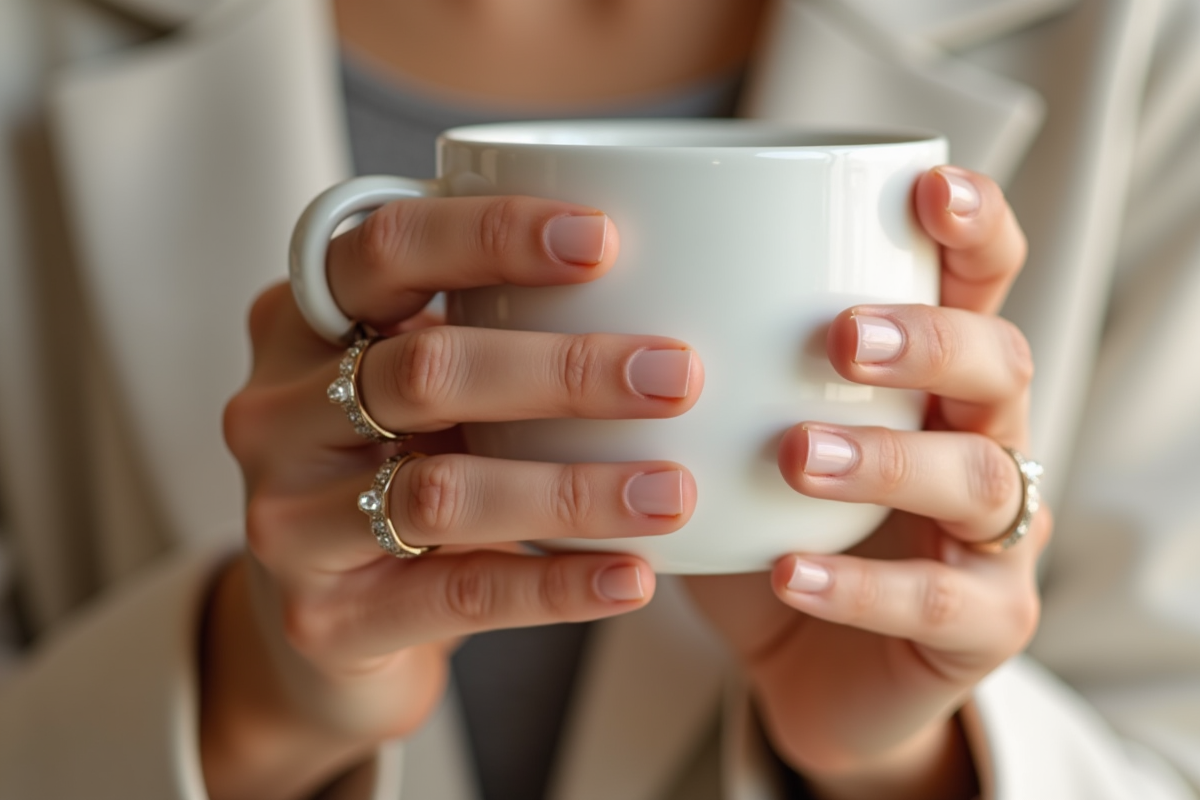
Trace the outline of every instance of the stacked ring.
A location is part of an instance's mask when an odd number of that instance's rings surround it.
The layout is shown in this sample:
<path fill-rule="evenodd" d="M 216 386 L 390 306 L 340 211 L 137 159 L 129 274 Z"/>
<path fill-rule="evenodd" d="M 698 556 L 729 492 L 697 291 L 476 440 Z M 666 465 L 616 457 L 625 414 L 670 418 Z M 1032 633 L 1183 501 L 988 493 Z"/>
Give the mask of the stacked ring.
<path fill-rule="evenodd" d="M 382 337 L 368 336 L 359 328 L 356 333 L 356 339 L 346 351 L 339 364 L 339 376 L 328 386 L 327 395 L 330 402 L 342 407 L 355 431 L 364 438 L 377 443 L 398 442 L 411 438 L 411 434 L 390 431 L 377 423 L 367 411 L 362 401 L 360 377 L 361 364 L 369 347 Z"/>
<path fill-rule="evenodd" d="M 371 488 L 359 495 L 357 503 L 359 509 L 370 518 L 371 530 L 381 548 L 390 555 L 399 558 L 414 558 L 436 550 L 438 546 L 412 546 L 403 541 L 396 530 L 390 518 L 389 499 L 389 489 L 399 469 L 411 460 L 425 457 L 423 453 L 407 452 L 390 457 L 382 464 L 376 474 Z"/>

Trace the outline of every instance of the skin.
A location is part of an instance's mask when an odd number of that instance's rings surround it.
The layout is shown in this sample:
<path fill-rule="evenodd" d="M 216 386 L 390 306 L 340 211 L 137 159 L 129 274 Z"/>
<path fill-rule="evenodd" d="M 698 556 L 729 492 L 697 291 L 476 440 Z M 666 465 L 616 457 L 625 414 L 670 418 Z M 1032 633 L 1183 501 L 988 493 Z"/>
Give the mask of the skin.
<path fill-rule="evenodd" d="M 770 576 L 744 575 L 688 578 L 694 599 L 727 637 L 748 668 L 769 738 L 782 757 L 828 798 L 973 798 L 977 788 L 954 714 L 980 679 L 1027 644 L 1036 627 L 1039 608 L 1035 578 L 1036 560 L 1051 534 L 1048 512 L 1039 512 L 1027 541 L 1001 554 L 983 554 L 968 544 L 988 540 L 1014 520 L 1021 493 L 1015 468 L 997 444 L 1026 448 L 1028 391 L 1032 370 L 1028 347 L 1014 326 L 993 316 L 1024 260 L 1025 242 L 997 186 L 982 176 L 946 169 L 925 174 L 913 193 L 920 223 L 942 246 L 943 307 L 856 307 L 843 313 L 833 322 L 828 340 L 829 361 L 847 379 L 870 385 L 924 389 L 934 395 L 925 430 L 914 434 L 806 422 L 787 433 L 779 451 L 780 470 L 795 490 L 814 497 L 881 504 L 897 509 L 867 541 L 846 554 L 803 557 L 831 572 L 832 586 L 815 594 L 787 590 L 796 557 L 781 558 Z M 896 359 L 883 364 L 856 364 L 856 314 L 888 317 L 905 332 L 906 345 Z M 837 477 L 804 472 L 810 430 L 832 431 L 852 442 L 859 456 L 851 470 Z M 971 178 L 984 198 L 978 214 L 964 219 L 946 211 L 948 197 L 942 171 Z"/>
<path fill-rule="evenodd" d="M 646 336 L 571 336 L 455 329 L 421 310 L 435 291 L 504 282 L 537 287 L 600 280 L 619 258 L 619 233 L 608 221 L 603 256 L 595 263 L 563 262 L 549 249 L 545 226 L 563 215 L 599 215 L 603 211 L 532 198 L 461 198 L 401 201 L 385 207 L 331 243 L 330 286 L 342 310 L 388 336 L 368 351 L 361 373 L 365 405 L 382 425 L 419 434 L 403 447 L 365 444 L 324 396 L 342 354 L 306 327 L 285 285 L 270 288 L 254 302 L 249 323 L 254 353 L 253 374 L 225 410 L 225 436 L 246 477 L 247 550 L 222 573 L 213 590 L 203 633 L 201 744 L 205 780 L 214 799 L 306 797 L 369 756 L 380 741 L 412 734 L 432 712 L 446 683 L 448 656 L 463 636 L 488 629 L 604 618 L 642 607 L 654 594 L 654 575 L 643 561 L 623 554 L 522 555 L 513 542 L 533 538 L 661 535 L 679 529 L 694 508 L 697 492 L 685 466 L 667 462 L 563 465 L 499 462 L 463 453 L 458 422 L 545 417 L 664 418 L 686 413 L 703 391 L 702 354 L 694 354 L 687 395 L 676 398 L 642 396 L 631 385 L 626 366 L 643 349 L 687 349 L 686 342 Z M 824 798 L 969 798 L 978 790 L 971 757 L 955 715 L 978 680 L 1026 644 L 1038 620 L 1034 564 L 1051 531 L 1048 514 L 1040 513 L 1029 539 L 1001 555 L 984 554 L 970 547 L 1003 531 L 1017 514 L 1017 472 L 1000 444 L 1026 448 L 1030 352 L 1018 330 L 994 315 L 1024 259 L 1025 241 L 1000 191 L 985 177 L 945 168 L 922 175 L 913 192 L 918 220 L 942 248 L 943 307 L 881 306 L 850 308 L 830 325 L 829 360 L 844 377 L 860 384 L 924 389 L 932 394 L 927 431 L 906 434 L 805 422 L 786 434 L 778 456 L 783 476 L 799 493 L 897 508 L 869 539 L 847 555 L 803 557 L 829 571 L 831 583 L 818 593 L 787 589 L 798 556 L 783 557 L 770 574 L 689 578 L 691 595 L 745 665 L 771 746 Z M 442 545 L 431 555 L 403 562 L 380 553 L 354 503 L 382 461 L 400 448 L 431 454 L 399 471 L 390 496 L 393 521 L 411 545 Z M 681 471 L 684 503 L 678 515 L 646 516 L 628 506 L 623 488 L 639 473 Z M 905 347 L 887 364 L 856 363 L 857 315 L 887 317 L 904 331 Z M 493 3 L 377 3 L 379 27 L 405 13 L 468 15 L 482 31 L 508 17 Z M 809 432 L 834 432 L 853 444 L 853 467 L 838 477 L 805 473 Z M 523 65 L 493 86 L 465 82 L 430 55 L 418 77 L 449 88 L 520 100 Z M 628 23 L 632 42 L 644 36 L 640 6 L 580 1 L 566 5 L 582 14 L 608 8 L 616 37 Z M 970 214 L 951 214 L 949 174 L 974 186 L 981 202 Z M 726 55 L 683 64 L 684 46 L 663 81 L 704 72 Z M 337 6 L 347 34 L 362 26 L 365 2 L 347 0 Z M 616 75 L 591 98 L 614 96 L 640 85 Z M 728 19 L 732 4 L 713 1 L 702 19 Z M 606 576 L 620 575 L 623 600 L 605 596 Z M 593 34 L 563 16 L 558 28 L 585 39 Z M 524 40 L 515 33 L 500 35 L 497 53 Z"/>
<path fill-rule="evenodd" d="M 359 55 L 408 82 L 419 82 L 434 90 L 456 94 L 489 105 L 502 105 L 544 112 L 652 96 L 741 66 L 752 48 L 764 0 L 570 0 L 337 0 L 334 5 L 342 38 Z"/>

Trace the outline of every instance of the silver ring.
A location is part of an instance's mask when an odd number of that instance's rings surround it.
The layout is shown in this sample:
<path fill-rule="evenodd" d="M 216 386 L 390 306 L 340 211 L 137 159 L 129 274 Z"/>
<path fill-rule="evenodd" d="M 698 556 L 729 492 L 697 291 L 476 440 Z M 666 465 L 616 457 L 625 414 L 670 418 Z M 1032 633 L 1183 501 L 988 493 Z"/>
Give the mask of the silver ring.
<path fill-rule="evenodd" d="M 1027 458 L 1013 448 L 1005 446 L 1004 450 L 1014 461 L 1021 477 L 1022 489 L 1021 503 L 1015 520 L 1006 530 L 996 537 L 985 542 L 974 544 L 976 548 L 988 553 L 998 553 L 1007 550 L 1024 538 L 1031 528 L 1034 517 L 1040 506 L 1039 482 L 1045 470 L 1039 462 Z"/>
<path fill-rule="evenodd" d="M 390 457 L 384 462 L 376 474 L 371 488 L 359 495 L 357 502 L 358 509 L 370 517 L 371 530 L 381 548 L 390 555 L 399 558 L 414 558 L 436 550 L 438 546 L 412 546 L 403 541 L 396 530 L 390 518 L 389 501 L 389 490 L 394 479 L 400 468 L 412 460 L 426 456 L 416 452 L 407 452 Z"/>
<path fill-rule="evenodd" d="M 360 328 L 356 328 L 357 339 L 346 351 L 339 363 L 339 376 L 327 387 L 327 396 L 330 402 L 342 407 L 355 431 L 364 438 L 377 443 L 398 442 L 411 438 L 412 434 L 391 431 L 378 424 L 367 411 L 362 401 L 360 374 L 361 364 L 368 348 L 382 337 L 368 336 Z"/>

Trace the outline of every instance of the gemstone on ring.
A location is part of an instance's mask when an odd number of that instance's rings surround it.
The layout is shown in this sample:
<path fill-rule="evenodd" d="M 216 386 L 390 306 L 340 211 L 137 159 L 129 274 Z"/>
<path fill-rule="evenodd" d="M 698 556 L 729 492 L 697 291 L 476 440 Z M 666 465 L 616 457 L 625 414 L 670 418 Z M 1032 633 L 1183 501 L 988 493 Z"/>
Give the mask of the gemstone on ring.
<path fill-rule="evenodd" d="M 356 332 L 359 337 L 344 353 L 339 363 L 338 370 L 339 375 L 327 387 L 326 394 L 329 402 L 341 406 L 349 421 L 357 434 L 366 439 L 376 443 L 397 442 L 411 438 L 411 434 L 390 431 L 380 425 L 372 418 L 363 405 L 359 374 L 363 357 L 368 349 L 380 337 L 369 337 L 360 329 Z"/>
<path fill-rule="evenodd" d="M 327 388 L 327 397 L 333 403 L 341 405 L 353 400 L 354 396 L 354 392 L 353 383 L 345 377 L 339 377 Z"/>
<path fill-rule="evenodd" d="M 398 558 L 415 558 L 438 548 L 435 546 L 412 546 L 403 541 L 397 532 L 391 520 L 388 505 L 388 494 L 392 483 L 399 469 L 410 460 L 425 457 L 423 453 L 407 452 L 389 457 L 375 474 L 371 488 L 359 494 L 357 501 L 357 507 L 370 518 L 371 531 L 379 546 L 387 553 Z"/>
<path fill-rule="evenodd" d="M 1004 451 L 1012 458 L 1018 469 L 1022 486 L 1022 494 L 1017 516 L 1011 525 L 1001 534 L 988 541 L 978 543 L 974 545 L 977 549 L 991 553 L 1000 553 L 1010 548 L 1026 536 L 1032 526 L 1033 520 L 1040 507 L 1040 496 L 1039 483 L 1045 469 L 1039 462 L 1027 458 L 1014 448 L 1004 446 Z"/>
<path fill-rule="evenodd" d="M 377 490 L 373 489 L 361 493 L 358 498 L 358 508 L 366 514 L 373 515 L 382 509 L 383 505 L 383 498 Z"/>

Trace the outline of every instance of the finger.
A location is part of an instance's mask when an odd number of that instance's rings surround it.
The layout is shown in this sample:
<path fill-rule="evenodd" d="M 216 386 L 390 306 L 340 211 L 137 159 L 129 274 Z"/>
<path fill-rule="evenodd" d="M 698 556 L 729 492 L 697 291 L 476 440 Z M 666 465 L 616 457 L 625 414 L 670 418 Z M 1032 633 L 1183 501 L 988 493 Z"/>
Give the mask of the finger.
<path fill-rule="evenodd" d="M 385 427 L 411 431 L 438 430 L 460 422 L 553 418 L 659 418 L 680 415 L 694 404 L 702 387 L 702 369 L 698 357 L 680 341 L 663 338 L 597 334 L 575 335 L 435 326 L 380 342 L 367 352 L 362 369 L 363 400 L 372 416 Z"/>
<path fill-rule="evenodd" d="M 978 570 L 960 569 L 931 559 L 884 561 L 844 555 L 795 555 L 779 559 L 772 572 L 772 585 L 782 602 L 816 618 L 910 641 L 929 648 L 970 657 L 959 665 L 987 669 L 1024 648 L 1037 626 L 1039 607 L 1032 567 L 1023 571 L 990 569 L 985 556 L 976 556 Z"/>
<path fill-rule="evenodd" d="M 248 326 L 254 362 L 251 380 L 261 383 L 277 383 L 292 379 L 317 365 L 326 363 L 334 352 L 338 350 L 314 331 L 305 320 L 296 303 L 289 283 L 281 282 L 270 286 L 253 301 L 248 316 Z"/>
<path fill-rule="evenodd" d="M 1025 261 L 1027 250 L 1026 238 L 1000 188 L 990 178 L 957 167 L 942 166 L 925 173 L 917 180 L 914 197 L 917 214 L 923 227 L 942 248 L 942 265 L 941 304 L 985 313 L 996 313 Z"/>
<path fill-rule="evenodd" d="M 688 575 L 682 577 L 692 603 L 727 641 L 734 651 L 749 665 L 756 665 L 767 655 L 777 651 L 779 643 L 793 632 L 796 624 L 796 615 L 788 608 L 775 601 L 773 588 L 761 572 L 751 573 Z"/>
<path fill-rule="evenodd" d="M 258 381 L 275 383 L 291 380 L 318 365 L 328 362 L 335 353 L 340 355 L 344 348 L 332 345 L 313 330 L 304 318 L 297 306 L 289 283 L 281 282 L 268 287 L 255 300 L 250 309 L 248 324 L 255 364 L 253 378 Z M 445 323 L 444 313 L 423 308 L 396 326 L 398 333 Z"/>
<path fill-rule="evenodd" d="M 359 226 L 331 241 L 326 266 L 333 296 L 346 315 L 382 331 L 415 312 L 437 291 L 507 283 L 525 286 L 543 286 L 587 282 L 604 273 L 614 263 L 619 245 L 615 227 L 603 213 L 591 208 L 537 198 L 508 196 L 405 200 L 394 202 L 374 212 Z"/>
<path fill-rule="evenodd" d="M 636 419 L 664 418 L 682 414 L 697 401 L 703 386 L 703 367 L 696 354 L 679 341 L 658 337 L 599 334 L 574 335 L 434 326 L 372 343 L 361 362 L 358 385 L 362 403 L 373 420 L 387 430 L 413 433 L 443 430 L 459 423 L 547 418 Z M 272 406 L 256 416 L 263 427 L 262 435 L 282 440 L 293 438 L 289 432 L 305 430 L 305 444 L 315 441 L 330 447 L 349 447 L 362 443 L 342 407 L 330 401 L 326 390 L 339 374 L 338 356 L 304 379 L 287 384 L 262 401 Z"/>
<path fill-rule="evenodd" d="M 380 561 L 329 591 L 293 600 L 289 615 L 289 637 L 300 652 L 337 653 L 348 661 L 395 652 L 422 643 L 496 629 L 593 620 L 633 610 L 647 604 L 655 589 L 655 575 L 643 561 L 623 555 L 573 554 L 533 557 L 486 551 L 448 556 L 432 555 L 406 561 L 391 559 Z"/>
<path fill-rule="evenodd" d="M 832 365 L 844 378 L 861 384 L 925 390 L 940 397 L 972 403 L 987 404 L 1010 402 L 1022 397 L 1032 380 L 1033 368 L 1029 345 L 1019 329 L 1007 320 L 958 309 L 917 305 L 895 306 L 857 306 L 842 313 L 832 322 L 827 339 L 827 351 Z"/>
<path fill-rule="evenodd" d="M 682 528 L 695 508 L 696 488 L 692 475 L 678 464 L 660 461 L 570 465 L 510 461 L 455 454 L 410 460 L 394 476 L 387 504 L 393 526 L 404 543 L 417 547 L 451 545 L 481 546 L 496 543 L 562 538 L 594 539 L 662 535 Z M 296 575 L 353 570 L 381 556 L 367 517 L 357 509 L 356 498 L 373 484 L 374 467 L 364 472 L 324 484 L 320 490 L 298 496 L 261 493 L 251 499 L 247 517 L 247 542 L 259 560 L 276 572 Z"/>
<path fill-rule="evenodd" d="M 1023 496 L 1023 480 L 1013 458 L 995 441 L 985 436 L 958 432 L 902 432 L 876 427 L 847 427 L 807 423 L 785 433 L 778 455 L 781 472 L 793 489 L 810 496 L 847 502 L 871 503 L 908 512 L 937 521 L 944 531 L 966 542 L 991 541 L 1016 520 Z"/>
<path fill-rule="evenodd" d="M 547 464 L 448 454 L 416 460 L 398 475 L 391 492 L 393 521 L 415 545 L 476 544 L 566 537 L 592 539 L 657 535 L 672 532 L 687 522 L 695 506 L 696 488 L 690 472 L 673 462 L 650 461 L 609 464 Z"/>

